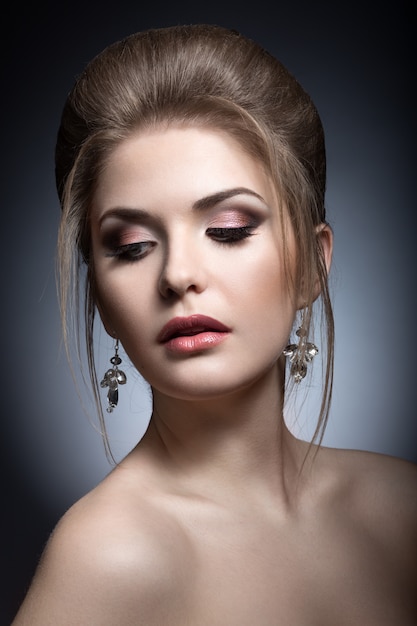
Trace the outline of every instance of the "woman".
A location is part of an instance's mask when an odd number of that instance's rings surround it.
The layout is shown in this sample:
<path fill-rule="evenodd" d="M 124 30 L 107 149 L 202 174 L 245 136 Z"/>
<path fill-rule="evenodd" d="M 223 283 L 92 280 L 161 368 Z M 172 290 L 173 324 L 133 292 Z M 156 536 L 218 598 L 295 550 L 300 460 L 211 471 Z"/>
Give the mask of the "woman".
<path fill-rule="evenodd" d="M 96 309 L 116 348 L 101 384 L 107 393 L 107 411 L 115 410 L 126 379 L 119 354 L 120 344 L 153 391 L 153 410 L 148 429 L 134 450 L 93 490 L 70 509 L 54 531 L 15 624 L 170 625 L 413 624 L 416 619 L 416 469 L 411 463 L 369 453 L 328 449 L 320 445 L 330 405 L 333 356 L 333 319 L 327 284 L 334 238 L 325 217 L 325 149 L 321 121 L 308 95 L 275 58 L 234 31 L 203 25 L 150 30 L 109 46 L 89 64 L 70 93 L 62 117 L 56 152 L 57 185 L 63 210 L 59 241 L 62 310 L 66 342 L 70 299 L 79 288 L 72 280 L 81 258 L 86 267 L 86 335 L 93 387 L 100 402 L 92 344 L 93 325 Z M 287 393 L 300 386 L 322 356 L 324 364 L 323 391 L 314 440 L 309 444 L 295 438 L 286 427 L 282 413 Z M 313 305 L 323 312 L 324 342 L 313 339 Z M 100 411 L 106 447 L 105 421 Z"/>

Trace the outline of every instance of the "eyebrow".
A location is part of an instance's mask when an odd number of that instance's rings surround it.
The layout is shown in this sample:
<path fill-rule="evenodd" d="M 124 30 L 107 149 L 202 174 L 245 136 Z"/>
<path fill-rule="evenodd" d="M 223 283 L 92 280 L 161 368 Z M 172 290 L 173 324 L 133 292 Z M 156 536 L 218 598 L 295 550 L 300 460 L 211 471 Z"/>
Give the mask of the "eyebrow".
<path fill-rule="evenodd" d="M 196 201 L 193 205 L 193 210 L 203 210 L 211 208 L 216 205 L 224 201 L 237 195 L 250 195 L 256 198 L 265 203 L 264 198 L 256 192 L 248 188 L 244 187 L 239 187 L 221 191 L 220 191 L 200 199 Z"/>
<path fill-rule="evenodd" d="M 263 203 L 266 204 L 264 198 L 256 192 L 246 187 L 236 187 L 211 194 L 195 201 L 192 206 L 192 209 L 196 211 L 203 211 L 212 208 L 218 204 L 238 195 L 249 195 L 255 197 Z M 148 211 L 140 208 L 133 208 L 119 206 L 110 209 L 103 214 L 98 222 L 102 223 L 106 218 L 115 217 L 138 220 L 145 220 L 151 217 Z"/>

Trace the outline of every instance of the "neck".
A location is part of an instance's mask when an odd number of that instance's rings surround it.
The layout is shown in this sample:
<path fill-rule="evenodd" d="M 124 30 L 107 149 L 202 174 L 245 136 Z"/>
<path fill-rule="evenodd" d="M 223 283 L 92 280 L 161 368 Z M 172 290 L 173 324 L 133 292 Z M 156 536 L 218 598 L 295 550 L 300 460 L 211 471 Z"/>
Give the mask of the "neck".
<path fill-rule="evenodd" d="M 201 400 L 179 400 L 154 392 L 154 408 L 150 425 L 143 442 L 160 461 L 168 477 L 181 482 L 186 491 L 213 494 L 218 499 L 223 497 L 227 499 L 244 490 L 259 495 L 266 492 L 287 500 L 287 491 L 293 491 L 293 484 L 300 465 L 300 444 L 287 430 L 283 417 L 283 390 L 284 374 L 281 369 L 273 369 L 249 388 L 237 391 L 225 397 Z"/>

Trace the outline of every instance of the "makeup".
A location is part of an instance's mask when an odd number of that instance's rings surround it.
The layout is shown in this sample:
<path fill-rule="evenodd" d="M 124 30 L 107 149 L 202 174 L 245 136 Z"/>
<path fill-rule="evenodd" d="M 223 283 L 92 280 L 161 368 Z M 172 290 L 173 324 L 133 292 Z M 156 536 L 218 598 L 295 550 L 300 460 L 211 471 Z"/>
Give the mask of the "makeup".
<path fill-rule="evenodd" d="M 162 329 L 158 336 L 158 341 L 166 347 L 170 352 L 180 354 L 189 354 L 195 352 L 199 352 L 210 349 L 220 344 L 229 336 L 231 329 L 213 318 L 203 315 L 195 315 L 187 317 L 176 317 L 169 321 Z"/>

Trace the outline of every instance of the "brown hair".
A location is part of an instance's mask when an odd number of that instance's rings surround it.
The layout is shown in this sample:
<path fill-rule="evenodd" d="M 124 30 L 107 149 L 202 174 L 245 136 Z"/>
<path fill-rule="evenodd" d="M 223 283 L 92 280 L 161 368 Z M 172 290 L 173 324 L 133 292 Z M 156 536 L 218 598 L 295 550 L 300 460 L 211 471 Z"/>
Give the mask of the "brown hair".
<path fill-rule="evenodd" d="M 206 125 L 223 130 L 234 136 L 247 151 L 267 167 L 276 186 L 281 203 L 281 220 L 284 207 L 291 220 L 297 244 L 297 269 L 293 284 L 305 300 L 303 319 L 304 332 L 310 331 L 315 288 L 319 279 L 327 340 L 322 400 L 313 441 L 321 442 L 328 415 L 332 390 L 334 327 L 325 263 L 316 227 L 325 222 L 325 202 L 326 166 L 323 128 L 317 111 L 310 97 L 282 64 L 259 45 L 235 31 L 211 25 L 191 25 L 149 30 L 137 33 L 111 45 L 90 62 L 76 82 L 65 103 L 56 146 L 56 182 L 62 209 L 58 246 L 60 292 L 65 342 L 68 350 L 68 310 L 73 294 L 79 303 L 79 269 L 84 261 L 87 267 L 85 286 L 85 333 L 90 374 L 107 451 L 109 450 L 98 391 L 92 342 L 96 305 L 94 269 L 90 263 L 90 241 L 89 212 L 97 178 L 113 148 L 135 130 L 162 124 Z"/>

